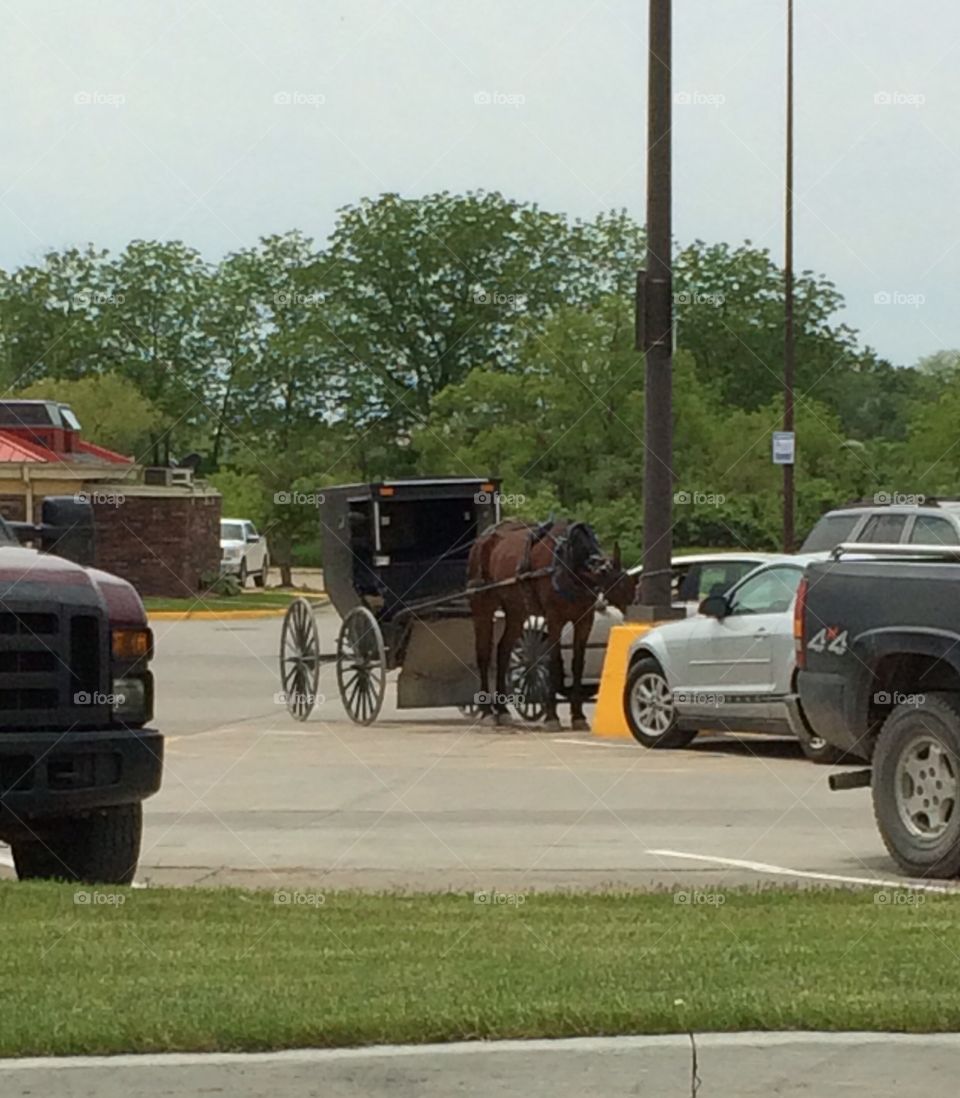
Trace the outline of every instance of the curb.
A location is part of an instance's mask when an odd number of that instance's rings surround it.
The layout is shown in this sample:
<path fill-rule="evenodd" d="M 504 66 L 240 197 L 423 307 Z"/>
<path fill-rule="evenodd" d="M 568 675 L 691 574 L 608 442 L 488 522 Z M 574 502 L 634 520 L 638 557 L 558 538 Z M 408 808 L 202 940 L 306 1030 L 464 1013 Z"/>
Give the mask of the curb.
<path fill-rule="evenodd" d="M 291 1048 L 268 1052 L 176 1052 L 0 1058 L 0 1072 L 28 1069 L 102 1068 L 163 1066 L 238 1065 L 335 1062 L 390 1058 L 414 1058 L 425 1055 L 451 1058 L 484 1052 L 513 1054 L 546 1053 L 609 1053 L 618 1051 L 671 1050 L 687 1054 L 691 1046 L 691 1033 L 596 1037 L 481 1040 L 418 1044 Z M 693 1036 L 699 1049 L 783 1049 L 791 1046 L 816 1050 L 898 1045 L 914 1049 L 932 1047 L 955 1050 L 960 1049 L 960 1033 L 909 1033 L 882 1031 L 784 1031 L 696 1032 Z"/>
<path fill-rule="evenodd" d="M 197 610 L 175 611 L 169 610 L 147 611 L 148 619 L 154 621 L 216 620 L 220 621 L 283 618 L 287 612 L 287 607 L 274 609 L 226 610 Z M 326 606 L 329 602 L 328 595 L 310 597 L 310 601 L 319 606 Z"/>

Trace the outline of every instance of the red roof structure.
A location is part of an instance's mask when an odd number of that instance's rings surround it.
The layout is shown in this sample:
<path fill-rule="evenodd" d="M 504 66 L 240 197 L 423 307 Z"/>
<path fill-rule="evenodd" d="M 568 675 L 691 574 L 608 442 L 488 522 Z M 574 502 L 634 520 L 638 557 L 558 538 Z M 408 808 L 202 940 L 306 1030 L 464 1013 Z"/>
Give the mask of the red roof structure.
<path fill-rule="evenodd" d="M 0 463 L 85 464 L 106 464 L 133 465 L 133 459 L 80 438 L 80 425 L 69 406 L 52 401 L 14 400 L 0 401 Z"/>

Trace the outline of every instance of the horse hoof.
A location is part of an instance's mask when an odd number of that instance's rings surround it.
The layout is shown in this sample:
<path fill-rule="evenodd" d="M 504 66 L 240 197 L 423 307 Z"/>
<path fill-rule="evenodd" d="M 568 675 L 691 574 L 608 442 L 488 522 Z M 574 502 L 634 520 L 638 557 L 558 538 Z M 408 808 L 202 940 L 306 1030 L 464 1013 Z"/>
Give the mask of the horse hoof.
<path fill-rule="evenodd" d="M 562 730 L 562 727 L 558 718 L 551 718 L 544 721 L 544 730 L 551 732 L 558 732 Z"/>
<path fill-rule="evenodd" d="M 582 731 L 589 732 L 591 729 L 589 722 L 586 718 L 576 718 L 571 721 L 571 731 Z"/>

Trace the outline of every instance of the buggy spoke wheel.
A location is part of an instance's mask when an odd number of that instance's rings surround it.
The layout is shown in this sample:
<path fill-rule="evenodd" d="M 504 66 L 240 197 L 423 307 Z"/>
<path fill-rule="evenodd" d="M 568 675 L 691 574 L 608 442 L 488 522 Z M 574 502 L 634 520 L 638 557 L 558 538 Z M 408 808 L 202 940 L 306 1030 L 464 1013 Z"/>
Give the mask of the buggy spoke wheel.
<path fill-rule="evenodd" d="M 356 724 L 368 725 L 377 718 L 384 699 L 387 665 L 383 636 L 376 618 L 366 606 L 358 606 L 349 612 L 342 622 L 337 645 L 337 681 L 342 702 L 349 716 Z"/>
<path fill-rule="evenodd" d="M 283 621 L 280 649 L 280 673 L 284 701 L 289 712 L 296 720 L 305 721 L 313 708 L 317 695 L 320 659 L 319 636 L 310 601 L 298 596 L 290 605 Z"/>
<path fill-rule="evenodd" d="M 513 707 L 524 721 L 533 722 L 542 719 L 546 711 L 546 701 L 551 688 L 551 677 L 549 661 L 549 642 L 544 632 L 535 625 L 525 625 L 521 635 L 510 653 L 507 681 Z"/>

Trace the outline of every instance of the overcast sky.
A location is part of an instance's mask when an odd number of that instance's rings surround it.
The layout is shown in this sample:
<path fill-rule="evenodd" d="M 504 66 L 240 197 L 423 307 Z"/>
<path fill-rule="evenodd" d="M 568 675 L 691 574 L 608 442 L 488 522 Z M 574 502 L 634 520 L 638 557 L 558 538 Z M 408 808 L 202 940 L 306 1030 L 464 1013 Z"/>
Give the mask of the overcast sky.
<path fill-rule="evenodd" d="M 0 174 L 0 265 L 8 268 L 39 258 L 45 250 L 91 241 L 117 250 L 132 238 L 182 238 L 212 259 L 273 232 L 299 227 L 321 241 L 331 229 L 337 207 L 388 189 L 412 196 L 439 190 L 493 189 L 580 217 L 622 205 L 644 220 L 645 0 L 271 0 L 34 0 L 24 5 L 7 0 L 0 51 L 2 110 Z M 847 299 L 846 320 L 883 354 L 900 364 L 960 342 L 960 313 L 954 300 L 960 280 L 960 79 L 960 4 L 951 0 L 797 0 L 797 264 L 829 274 Z M 675 233 L 677 238 L 761 242 L 782 258 L 785 0 L 674 0 Z"/>

